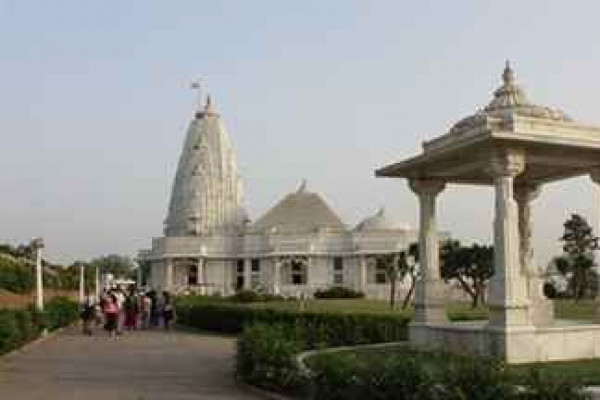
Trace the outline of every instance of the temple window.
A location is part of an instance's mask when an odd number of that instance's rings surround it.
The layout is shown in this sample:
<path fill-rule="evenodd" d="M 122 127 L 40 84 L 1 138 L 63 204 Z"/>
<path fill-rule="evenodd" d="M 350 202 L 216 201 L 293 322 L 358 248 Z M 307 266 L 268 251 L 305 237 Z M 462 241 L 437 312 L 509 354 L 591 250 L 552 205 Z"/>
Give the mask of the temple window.
<path fill-rule="evenodd" d="M 260 286 L 261 282 L 260 277 L 260 259 L 252 259 L 251 262 L 251 284 L 252 288 L 256 288 L 256 287 Z"/>
<path fill-rule="evenodd" d="M 244 260 L 242 259 L 238 259 L 236 265 L 236 277 L 235 286 L 236 290 L 240 290 L 244 288 L 245 280 L 245 276 L 244 272 L 245 272 Z"/>
<path fill-rule="evenodd" d="M 188 276 L 187 274 L 188 285 L 191 286 L 198 285 L 199 281 L 198 276 L 198 265 L 194 264 L 192 264 L 188 266 Z"/>
<path fill-rule="evenodd" d="M 343 258 L 341 257 L 334 257 L 333 262 L 333 284 L 336 285 L 343 285 L 344 283 L 344 267 Z"/>
<path fill-rule="evenodd" d="M 302 262 L 296 261 L 292 261 L 291 266 L 291 283 L 294 285 L 304 285 L 307 283 L 307 279 L 306 266 Z"/>

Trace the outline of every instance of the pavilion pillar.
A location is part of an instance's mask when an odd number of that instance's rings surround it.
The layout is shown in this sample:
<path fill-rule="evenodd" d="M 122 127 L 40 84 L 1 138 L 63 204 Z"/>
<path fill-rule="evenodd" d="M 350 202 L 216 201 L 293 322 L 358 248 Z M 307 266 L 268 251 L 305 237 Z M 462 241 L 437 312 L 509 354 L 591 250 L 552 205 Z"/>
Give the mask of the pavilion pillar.
<path fill-rule="evenodd" d="M 527 279 L 522 270 L 519 234 L 518 209 L 514 196 L 514 178 L 524 170 L 524 153 L 519 151 L 503 149 L 492 155 L 488 171 L 493 178 L 495 190 L 494 252 L 494 262 L 495 272 L 490 281 L 489 301 L 490 311 L 489 325 L 493 327 L 504 327 L 518 325 L 531 325 L 528 310 L 529 303 L 527 289 Z"/>
<path fill-rule="evenodd" d="M 412 324 L 438 325 L 446 323 L 445 302 L 444 296 L 445 286 L 440 278 L 439 263 L 439 238 L 437 230 L 436 211 L 436 197 L 445 187 L 445 182 L 434 179 L 414 179 L 410 181 L 411 190 L 419 196 L 419 252 L 421 272 L 421 278 L 417 283 L 415 289 L 415 312 Z"/>
<path fill-rule="evenodd" d="M 595 235 L 599 235 L 600 231 L 600 168 L 594 168 L 590 173 L 590 178 L 594 184 L 595 202 L 595 218 L 596 222 L 593 226 L 595 230 Z M 599 275 L 598 290 L 595 297 L 595 302 L 594 323 L 600 324 L 600 273 Z M 600 252 L 596 251 L 596 256 L 598 256 Z"/>
<path fill-rule="evenodd" d="M 554 320 L 554 312 L 553 303 L 546 298 L 543 292 L 543 284 L 544 280 L 540 268 L 535 265 L 534 254 L 532 239 L 532 202 L 539 196 L 540 190 L 539 185 L 529 184 L 522 184 L 515 186 L 515 199 L 518 205 L 519 225 L 520 247 L 520 261 L 521 271 L 525 276 L 527 280 L 528 297 L 530 301 L 529 316 L 531 323 L 537 326 L 548 325 Z"/>

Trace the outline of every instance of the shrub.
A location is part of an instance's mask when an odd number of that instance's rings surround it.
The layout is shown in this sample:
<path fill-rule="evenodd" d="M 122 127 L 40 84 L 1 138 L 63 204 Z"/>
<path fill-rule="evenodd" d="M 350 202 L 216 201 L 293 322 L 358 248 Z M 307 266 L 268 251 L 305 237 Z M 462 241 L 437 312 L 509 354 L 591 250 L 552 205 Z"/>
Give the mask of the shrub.
<path fill-rule="evenodd" d="M 78 307 L 77 303 L 67 298 L 55 297 L 46 304 L 45 312 L 40 313 L 32 306 L 26 309 L 16 310 L 8 309 L 4 310 L 0 310 L 0 355 L 19 347 L 28 342 L 38 337 L 42 330 L 46 328 L 51 330 L 71 324 L 78 318 Z"/>
<path fill-rule="evenodd" d="M 249 383 L 272 389 L 289 392 L 296 392 L 300 390 L 302 380 L 295 362 L 295 357 L 304 347 L 302 342 L 301 335 L 292 328 L 284 325 L 272 325 L 258 324 L 245 328 L 237 343 L 236 373 L 240 378 Z"/>
<path fill-rule="evenodd" d="M 355 354 L 356 353 L 340 352 L 317 357 L 314 366 L 316 372 L 312 380 L 312 398 L 327 400 L 365 399 L 401 399 L 420 400 L 431 399 L 430 394 L 433 383 L 431 375 L 415 357 L 377 358 L 368 363 L 360 363 Z"/>
<path fill-rule="evenodd" d="M 330 346 L 336 346 L 406 340 L 407 336 L 408 317 L 402 314 L 380 314 L 329 312 L 312 312 L 292 310 L 282 310 L 253 308 L 240 304 L 202 299 L 186 299 L 177 302 L 178 320 L 180 324 L 200 329 L 226 333 L 240 333 L 244 327 L 257 323 L 284 325 L 291 327 L 300 327 L 303 332 L 305 344 L 309 348 L 315 348 L 323 345 Z"/>
<path fill-rule="evenodd" d="M 558 376 L 552 376 L 537 369 L 532 369 L 530 373 L 527 377 L 524 383 L 520 399 L 525 400 L 561 400 L 565 399 L 574 400 L 583 400 L 592 399 L 591 394 L 585 392 L 583 385 L 576 381 Z"/>
<path fill-rule="evenodd" d="M 502 363 L 492 359 L 470 358 L 464 358 L 459 361 L 455 360 L 447 365 L 443 374 L 440 389 L 440 397 L 446 400 L 462 400 L 466 399 L 473 400 L 516 399 L 517 388 L 510 379 Z"/>
<path fill-rule="evenodd" d="M 229 298 L 233 301 L 243 303 L 257 302 L 261 301 L 262 296 L 258 293 L 254 291 L 250 290 L 239 290 L 232 296 Z"/>
<path fill-rule="evenodd" d="M 0 310 L 0 354 L 5 353 L 17 347 L 20 341 L 18 326 L 15 316 L 15 312 L 12 310 Z"/>
<path fill-rule="evenodd" d="M 335 286 L 322 290 L 318 290 L 314 293 L 314 297 L 320 299 L 345 299 L 360 298 L 364 298 L 364 293 L 357 291 L 341 286 Z"/>
<path fill-rule="evenodd" d="M 50 330 L 54 330 L 68 325 L 77 320 L 79 315 L 79 307 L 76 302 L 66 297 L 55 297 L 46 303 L 44 313 L 45 327 Z"/>

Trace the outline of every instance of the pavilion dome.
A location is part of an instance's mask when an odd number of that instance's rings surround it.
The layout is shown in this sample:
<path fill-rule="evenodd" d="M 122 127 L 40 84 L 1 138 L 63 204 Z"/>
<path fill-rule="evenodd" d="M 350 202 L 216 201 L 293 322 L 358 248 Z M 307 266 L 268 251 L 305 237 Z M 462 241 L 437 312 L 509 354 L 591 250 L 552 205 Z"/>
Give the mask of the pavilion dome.
<path fill-rule="evenodd" d="M 503 85 L 494 92 L 494 96 L 487 106 L 479 110 L 473 115 L 467 117 L 461 120 L 452 126 L 449 133 L 459 132 L 468 129 L 487 117 L 505 118 L 512 115 L 524 116 L 564 122 L 573 122 L 572 118 L 559 109 L 532 104 L 528 99 L 523 89 L 517 84 L 514 73 L 508 60 L 502 75 Z"/>
<path fill-rule="evenodd" d="M 337 214 L 333 211 L 319 194 L 306 190 L 306 181 L 303 181 L 298 190 L 288 194 L 253 224 L 253 230 L 275 233 L 304 233 L 313 232 L 321 229 L 344 230 L 347 228 Z"/>
<path fill-rule="evenodd" d="M 385 211 L 385 210 L 382 206 L 375 214 L 366 218 L 357 225 L 354 230 L 360 232 L 384 231 L 403 230 L 411 230 L 410 225 L 404 222 L 399 221 L 390 217 Z"/>

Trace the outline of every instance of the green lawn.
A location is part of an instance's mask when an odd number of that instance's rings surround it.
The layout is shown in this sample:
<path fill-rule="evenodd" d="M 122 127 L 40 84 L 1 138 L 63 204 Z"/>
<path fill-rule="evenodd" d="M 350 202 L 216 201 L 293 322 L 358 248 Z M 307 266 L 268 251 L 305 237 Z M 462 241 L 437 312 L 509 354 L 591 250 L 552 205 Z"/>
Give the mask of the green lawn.
<path fill-rule="evenodd" d="M 354 299 L 311 299 L 303 301 L 281 301 L 269 302 L 247 303 L 247 307 L 260 308 L 271 308 L 279 310 L 298 310 L 322 312 L 354 312 L 377 313 L 396 313 L 405 314 L 411 316 L 413 311 L 411 307 L 405 311 L 398 307 L 394 310 L 391 310 L 388 302 L 380 300 Z M 591 300 L 584 300 L 577 302 L 570 300 L 554 300 L 556 318 L 579 320 L 592 320 L 594 313 L 594 302 Z M 455 302 L 446 304 L 446 310 L 449 318 L 454 321 L 469 320 L 478 320 L 487 319 L 488 315 L 488 311 L 486 307 L 480 307 L 473 310 L 469 303 L 460 303 Z"/>

